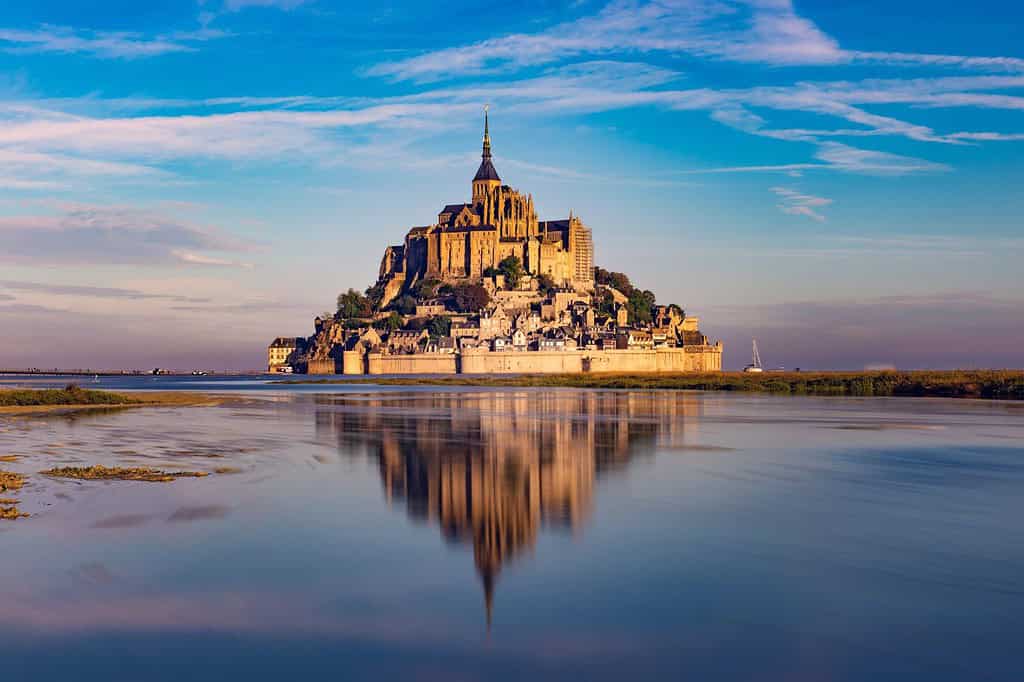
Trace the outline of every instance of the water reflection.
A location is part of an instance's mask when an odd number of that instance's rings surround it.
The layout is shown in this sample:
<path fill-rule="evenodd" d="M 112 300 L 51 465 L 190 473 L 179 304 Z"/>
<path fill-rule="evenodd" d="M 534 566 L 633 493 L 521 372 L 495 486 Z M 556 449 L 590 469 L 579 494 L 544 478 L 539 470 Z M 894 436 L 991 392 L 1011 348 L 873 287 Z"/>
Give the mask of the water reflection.
<path fill-rule="evenodd" d="M 475 565 L 482 582 L 488 626 L 491 621 L 496 581 L 503 567 L 534 548 L 541 527 L 579 532 L 593 513 L 596 479 L 608 473 L 624 469 L 634 456 L 651 456 L 656 446 L 681 447 L 696 426 L 703 402 L 689 395 L 612 392 L 563 393 L 558 391 L 340 396 L 318 396 L 315 416 L 317 437 L 334 441 L 343 452 L 364 454 L 376 459 L 388 503 L 403 505 L 411 517 L 437 524 L 447 542 L 472 545 Z"/>

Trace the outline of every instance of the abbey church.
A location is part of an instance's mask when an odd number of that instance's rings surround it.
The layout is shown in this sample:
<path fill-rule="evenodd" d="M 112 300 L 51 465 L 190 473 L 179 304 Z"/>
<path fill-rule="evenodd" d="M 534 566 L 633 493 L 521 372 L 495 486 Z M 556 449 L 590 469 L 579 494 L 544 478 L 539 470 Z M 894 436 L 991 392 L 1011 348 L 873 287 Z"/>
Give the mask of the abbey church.
<path fill-rule="evenodd" d="M 384 288 L 384 305 L 418 281 L 426 279 L 449 281 L 479 278 L 510 256 L 518 257 L 526 272 L 533 276 L 548 275 L 557 286 L 588 292 L 594 288 L 593 242 L 590 229 L 571 213 L 567 219 L 539 221 L 532 197 L 503 184 L 492 161 L 489 121 L 486 112 L 481 163 L 472 181 L 472 198 L 470 202 L 445 205 L 433 225 L 411 228 L 403 244 L 387 248 L 381 264 L 379 284 Z"/>

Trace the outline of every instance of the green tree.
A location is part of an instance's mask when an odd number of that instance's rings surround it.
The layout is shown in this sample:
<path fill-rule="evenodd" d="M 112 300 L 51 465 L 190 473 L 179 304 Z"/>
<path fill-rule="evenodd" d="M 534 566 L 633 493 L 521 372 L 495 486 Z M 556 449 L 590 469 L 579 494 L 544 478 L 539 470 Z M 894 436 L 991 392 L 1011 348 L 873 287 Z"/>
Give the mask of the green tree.
<path fill-rule="evenodd" d="M 367 317 L 372 313 L 370 300 L 355 290 L 350 288 L 347 292 L 339 295 L 337 299 L 337 317 L 340 319 L 348 319 L 360 317 Z"/>
<path fill-rule="evenodd" d="M 438 279 L 426 279 L 419 282 L 413 287 L 412 294 L 418 299 L 426 299 L 435 297 L 437 293 L 437 290 L 441 283 Z"/>
<path fill-rule="evenodd" d="M 413 296 L 407 294 L 400 297 L 392 304 L 392 308 L 400 314 L 403 315 L 411 315 L 415 313 L 417 302 Z"/>
<path fill-rule="evenodd" d="M 434 316 L 429 322 L 426 327 L 431 338 L 437 338 L 451 335 L 450 334 L 451 328 L 451 319 L 446 316 Z"/>
<path fill-rule="evenodd" d="M 540 274 L 537 278 L 539 291 L 543 294 L 548 294 L 556 288 L 553 278 L 550 275 L 546 274 Z"/>
<path fill-rule="evenodd" d="M 420 331 L 428 326 L 429 322 L 426 318 L 411 318 L 405 325 L 405 329 L 411 331 Z"/>
<path fill-rule="evenodd" d="M 378 284 L 367 288 L 365 291 L 365 295 L 372 311 L 379 309 L 381 301 L 383 300 L 384 292 L 384 287 Z"/>
<path fill-rule="evenodd" d="M 463 284 L 454 287 L 452 305 L 458 312 L 467 313 L 476 313 L 490 302 L 490 295 L 484 287 L 478 284 Z"/>
<path fill-rule="evenodd" d="M 630 297 L 634 293 L 635 288 L 626 274 L 619 272 L 614 272 L 605 270 L 599 267 L 595 267 L 595 283 L 601 285 L 610 286 L 623 293 L 626 297 Z"/>
<path fill-rule="evenodd" d="M 628 317 L 631 324 L 636 323 L 650 323 L 653 319 L 653 310 L 655 306 L 655 296 L 652 291 L 647 290 L 641 291 L 633 288 L 627 304 Z"/>
<path fill-rule="evenodd" d="M 595 313 L 599 315 L 611 317 L 615 316 L 615 299 L 611 292 L 605 290 L 595 307 Z"/>
<path fill-rule="evenodd" d="M 503 273 L 499 269 L 492 266 L 488 266 L 483 272 L 483 277 L 492 278 Z"/>
<path fill-rule="evenodd" d="M 403 325 L 403 318 L 398 312 L 392 311 L 388 316 L 377 321 L 374 325 L 378 329 L 386 331 L 394 331 L 401 328 Z"/>
<path fill-rule="evenodd" d="M 522 261 L 516 256 L 508 256 L 499 263 L 499 270 L 504 275 L 506 284 L 510 288 L 516 288 L 525 273 L 522 265 Z"/>

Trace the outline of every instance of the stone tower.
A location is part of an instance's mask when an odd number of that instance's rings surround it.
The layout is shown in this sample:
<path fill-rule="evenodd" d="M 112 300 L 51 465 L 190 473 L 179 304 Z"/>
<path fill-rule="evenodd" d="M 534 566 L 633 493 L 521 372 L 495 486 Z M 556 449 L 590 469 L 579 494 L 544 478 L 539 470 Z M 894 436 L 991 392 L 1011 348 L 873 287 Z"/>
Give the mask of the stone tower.
<path fill-rule="evenodd" d="M 628 326 L 628 310 L 625 305 L 620 305 L 616 309 L 616 325 L 620 328 L 624 328 Z"/>
<path fill-rule="evenodd" d="M 485 107 L 485 126 L 482 151 L 482 161 L 473 179 L 472 186 L 472 200 L 474 204 L 482 204 L 491 191 L 500 186 L 501 182 L 496 170 L 493 166 L 489 133 L 489 124 L 487 107 Z"/>

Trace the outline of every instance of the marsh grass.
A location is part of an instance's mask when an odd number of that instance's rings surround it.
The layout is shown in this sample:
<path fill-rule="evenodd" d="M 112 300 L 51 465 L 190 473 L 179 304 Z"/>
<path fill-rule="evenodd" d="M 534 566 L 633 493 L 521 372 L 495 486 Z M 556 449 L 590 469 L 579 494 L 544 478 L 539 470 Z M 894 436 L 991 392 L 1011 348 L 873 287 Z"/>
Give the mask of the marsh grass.
<path fill-rule="evenodd" d="M 27 517 L 30 515 L 22 512 L 17 508 L 18 500 L 8 498 L 0 499 L 0 520 L 14 520 L 21 518 Z M 0 492 L 4 492 L 17 490 L 23 487 L 25 477 L 21 474 L 4 471 L 0 471 Z"/>
<path fill-rule="evenodd" d="M 14 407 L 19 406 L 74 405 L 110 405 L 133 404 L 139 402 L 137 398 L 124 394 L 102 391 L 83 389 L 75 384 L 70 384 L 62 389 L 18 389 L 0 390 L 0 406 Z"/>
<path fill-rule="evenodd" d="M 25 477 L 21 474 L 10 472 L 0 470 L 0 492 L 4 492 L 13 490 L 17 490 L 23 487 Z"/>
<path fill-rule="evenodd" d="M 123 480 L 153 482 L 171 482 L 179 478 L 208 476 L 207 472 L 193 472 L 189 471 L 177 472 L 167 472 L 160 470 L 141 467 L 134 468 L 128 467 L 107 467 L 100 465 L 85 467 L 62 467 L 54 468 L 40 472 L 44 476 L 82 480 Z"/>
<path fill-rule="evenodd" d="M 69 410 L 79 410 L 121 408 L 151 406 L 165 406 L 169 407 L 215 405 L 221 403 L 223 399 L 190 392 L 145 392 L 123 393 L 84 389 L 75 384 L 70 384 L 62 389 L 10 389 L 0 390 L 0 413 L 43 412 Z"/>
<path fill-rule="evenodd" d="M 26 518 L 30 516 L 28 513 L 22 512 L 15 506 L 0 506 L 0 520 L 15 520 L 19 518 Z M 9 502 L 17 502 L 15 499 Z"/>
<path fill-rule="evenodd" d="M 745 392 L 798 395 L 853 396 L 894 396 L 939 397 L 1024 400 L 1024 372 L 1017 370 L 955 370 L 947 371 L 863 372 L 768 372 L 761 374 L 730 372 L 706 374 L 599 374 L 513 375 L 462 375 L 442 377 L 403 377 L 285 381 L 280 383 L 369 383 L 383 385 L 478 386 L 513 387 L 561 387 L 623 389 L 665 389 Z"/>

